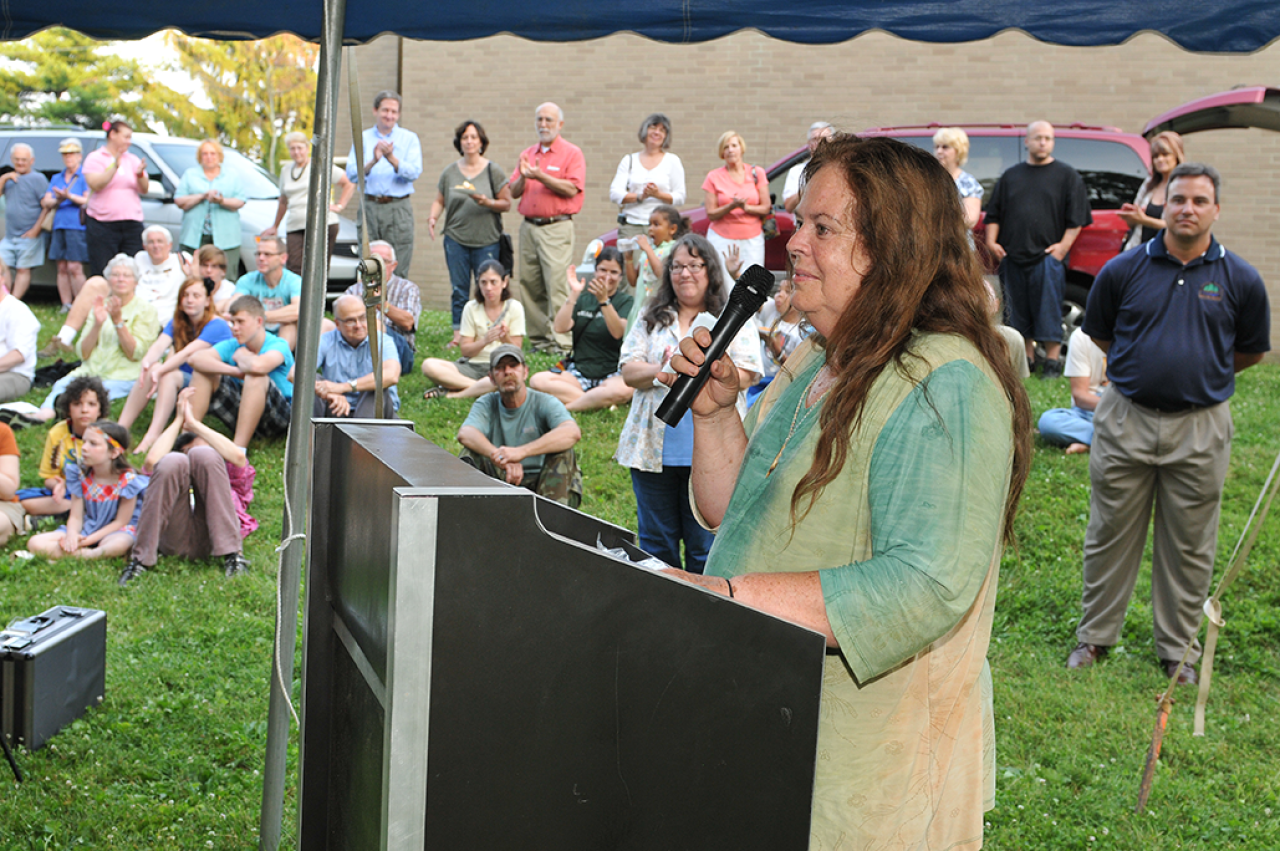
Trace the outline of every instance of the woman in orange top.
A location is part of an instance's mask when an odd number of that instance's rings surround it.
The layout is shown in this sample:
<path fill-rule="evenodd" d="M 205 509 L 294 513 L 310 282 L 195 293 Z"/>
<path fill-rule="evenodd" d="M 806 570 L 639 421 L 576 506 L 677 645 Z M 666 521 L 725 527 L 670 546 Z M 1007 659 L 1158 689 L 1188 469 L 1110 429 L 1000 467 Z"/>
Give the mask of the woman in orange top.
<path fill-rule="evenodd" d="M 723 133 L 718 142 L 718 153 L 725 165 L 708 173 L 702 185 L 709 224 L 707 237 L 720 258 L 727 287 L 734 280 L 725 263 L 726 254 L 736 247 L 742 270 L 754 264 L 764 265 L 764 241 L 762 222 L 773 210 L 765 169 L 745 163 L 746 143 L 735 130 Z"/>

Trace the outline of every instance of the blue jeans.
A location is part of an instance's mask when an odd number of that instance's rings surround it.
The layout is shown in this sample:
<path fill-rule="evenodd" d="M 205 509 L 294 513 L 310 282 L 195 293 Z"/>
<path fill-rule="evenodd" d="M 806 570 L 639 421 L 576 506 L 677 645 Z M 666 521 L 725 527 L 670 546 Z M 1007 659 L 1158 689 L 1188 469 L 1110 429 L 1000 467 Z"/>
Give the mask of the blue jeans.
<path fill-rule="evenodd" d="M 1074 406 L 1069 409 L 1062 408 L 1046 410 L 1041 416 L 1038 425 L 1043 440 L 1054 445 L 1067 446 L 1074 442 L 1091 446 L 1094 432 L 1093 421 L 1094 413 Z"/>
<path fill-rule="evenodd" d="M 416 354 L 414 344 L 388 321 L 387 325 L 388 337 L 394 344 L 401 363 L 401 375 L 407 375 L 412 374 Z"/>
<path fill-rule="evenodd" d="M 1004 292 L 1007 323 L 1022 334 L 1025 339 L 1045 343 L 1062 343 L 1062 303 L 1065 293 L 1065 264 L 1046 254 L 1044 259 L 1028 267 L 1020 266 L 1007 258 L 1000 264 L 999 275 Z"/>
<path fill-rule="evenodd" d="M 680 544 L 683 540 L 685 550 L 684 569 L 692 573 L 702 573 L 714 536 L 696 522 L 689 503 L 688 490 L 691 468 L 666 466 L 660 473 L 654 473 L 631 469 L 632 483 L 637 505 L 639 533 L 639 546 L 648 553 L 673 566 L 681 566 Z"/>
<path fill-rule="evenodd" d="M 478 279 L 478 268 L 487 260 L 498 260 L 499 243 L 476 248 L 467 247 L 458 243 L 447 235 L 443 238 L 445 255 L 451 283 L 452 328 L 459 329 L 463 310 L 471 295 L 473 273 Z"/>

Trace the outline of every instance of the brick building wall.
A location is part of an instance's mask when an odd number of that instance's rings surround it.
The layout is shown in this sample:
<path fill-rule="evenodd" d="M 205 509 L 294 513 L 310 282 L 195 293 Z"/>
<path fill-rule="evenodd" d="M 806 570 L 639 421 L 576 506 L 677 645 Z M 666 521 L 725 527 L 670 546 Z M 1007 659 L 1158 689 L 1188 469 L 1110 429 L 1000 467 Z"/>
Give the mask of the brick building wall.
<path fill-rule="evenodd" d="M 439 173 L 457 155 L 451 145 L 454 126 L 465 117 L 481 121 L 491 141 L 488 156 L 510 171 L 521 149 L 534 142 L 533 111 L 542 101 L 555 100 L 567 112 L 563 136 L 583 148 L 588 166 L 586 201 L 576 229 L 579 253 L 591 237 L 613 227 L 617 209 L 608 202 L 608 185 L 621 158 L 640 147 L 636 135 L 640 120 L 654 110 L 668 113 L 674 125 L 672 149 L 685 163 L 691 206 L 700 202 L 702 177 L 719 164 L 714 145 L 722 131 L 736 128 L 748 143 L 747 161 L 766 166 L 802 144 L 809 123 L 823 118 L 846 130 L 898 124 L 1050 121 L 1112 126 L 1139 133 L 1149 118 L 1189 100 L 1240 85 L 1280 84 L 1280 44 L 1247 56 L 1190 54 L 1157 35 L 1141 35 L 1118 47 L 1076 48 L 1045 45 L 1014 31 L 981 42 L 964 44 L 920 44 L 873 32 L 842 44 L 818 46 L 791 45 L 756 33 L 742 33 L 701 45 L 664 45 L 630 34 L 571 44 L 542 44 L 505 36 L 460 43 L 417 42 L 388 36 L 357 50 L 361 88 L 369 104 L 376 89 L 400 87 L 405 99 L 402 123 L 421 136 L 425 171 L 416 192 L 417 241 L 412 278 L 421 286 L 427 307 L 444 308 L 449 287 L 441 246 L 427 237 L 427 218 Z M 1250 130 L 1209 132 L 1187 137 L 1187 156 L 1215 164 L 1223 173 L 1223 214 L 1216 231 L 1225 244 L 1258 267 L 1270 285 L 1274 312 L 1280 302 L 1280 242 L 1271 233 L 1280 221 L 1280 133 Z M 350 144 L 344 91 L 339 152 Z M 507 232 L 518 233 L 519 217 L 514 211 L 505 217 Z"/>

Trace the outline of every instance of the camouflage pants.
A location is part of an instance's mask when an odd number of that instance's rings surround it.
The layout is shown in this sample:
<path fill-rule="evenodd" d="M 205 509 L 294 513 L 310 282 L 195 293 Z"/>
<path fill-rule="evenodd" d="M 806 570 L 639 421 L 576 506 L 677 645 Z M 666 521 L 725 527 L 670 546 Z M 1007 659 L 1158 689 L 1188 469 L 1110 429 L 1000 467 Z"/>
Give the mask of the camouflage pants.
<path fill-rule="evenodd" d="M 534 481 L 523 481 L 522 486 L 536 494 L 576 509 L 580 506 L 583 493 L 583 477 L 577 464 L 574 450 L 571 448 L 562 452 L 544 455 L 542 471 Z M 505 474 L 489 458 L 468 450 L 462 454 L 461 459 L 492 478 L 505 482 Z"/>

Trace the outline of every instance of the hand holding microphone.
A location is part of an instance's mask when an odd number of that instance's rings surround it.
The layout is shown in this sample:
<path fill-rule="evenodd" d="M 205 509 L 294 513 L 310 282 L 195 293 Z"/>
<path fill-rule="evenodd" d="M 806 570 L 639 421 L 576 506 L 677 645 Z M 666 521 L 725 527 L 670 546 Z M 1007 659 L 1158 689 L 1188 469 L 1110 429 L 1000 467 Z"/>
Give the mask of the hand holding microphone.
<path fill-rule="evenodd" d="M 713 373 L 718 385 L 710 397 L 717 407 L 732 405 L 739 389 L 737 371 L 725 354 L 734 337 L 763 304 L 773 286 L 773 275 L 761 266 L 753 265 L 744 272 L 730 293 L 729 302 L 709 333 L 703 328 L 695 329 L 692 335 L 681 342 L 681 352 L 671 359 L 671 365 L 678 375 L 671 384 L 671 389 L 654 416 L 669 425 L 677 425 Z"/>
<path fill-rule="evenodd" d="M 655 417 L 674 427 L 689 410 L 696 416 L 709 416 L 725 409 L 735 411 L 738 395 L 742 390 L 739 371 L 727 353 L 714 361 L 707 361 L 706 351 L 712 340 L 711 327 L 695 326 L 666 359 L 674 371 L 664 370 L 659 372 L 658 380 L 670 387 L 682 379 L 697 379 L 700 371 L 705 371 L 707 377 L 688 405 L 677 412 L 671 412 L 669 420 L 663 417 L 664 412 L 655 412 Z"/>

